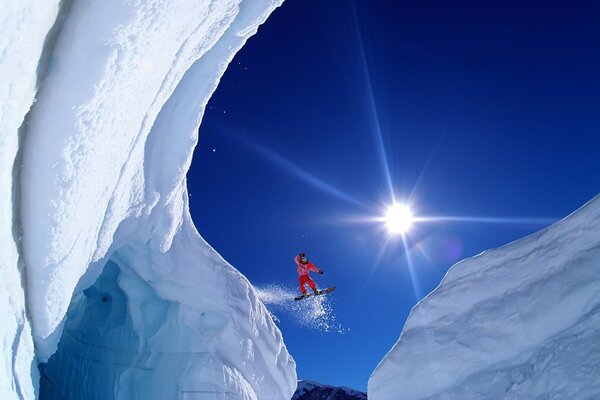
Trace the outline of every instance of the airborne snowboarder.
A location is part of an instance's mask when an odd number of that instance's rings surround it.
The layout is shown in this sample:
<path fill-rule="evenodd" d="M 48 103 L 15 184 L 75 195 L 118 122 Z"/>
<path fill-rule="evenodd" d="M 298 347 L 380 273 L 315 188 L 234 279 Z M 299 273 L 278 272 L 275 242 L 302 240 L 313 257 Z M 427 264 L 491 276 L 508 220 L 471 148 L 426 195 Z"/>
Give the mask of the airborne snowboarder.
<path fill-rule="evenodd" d="M 335 287 L 329 288 L 322 290 L 318 290 L 315 283 L 309 275 L 309 271 L 313 271 L 319 274 L 323 275 L 324 272 L 318 268 L 311 262 L 307 259 L 305 253 L 300 253 L 295 256 L 294 260 L 297 266 L 297 271 L 299 275 L 299 285 L 302 295 L 298 296 L 293 299 L 298 300 L 305 298 L 310 297 L 306 290 L 305 286 L 307 283 L 313 291 L 313 295 L 318 295 L 331 292 L 331 291 L 335 290 Z"/>

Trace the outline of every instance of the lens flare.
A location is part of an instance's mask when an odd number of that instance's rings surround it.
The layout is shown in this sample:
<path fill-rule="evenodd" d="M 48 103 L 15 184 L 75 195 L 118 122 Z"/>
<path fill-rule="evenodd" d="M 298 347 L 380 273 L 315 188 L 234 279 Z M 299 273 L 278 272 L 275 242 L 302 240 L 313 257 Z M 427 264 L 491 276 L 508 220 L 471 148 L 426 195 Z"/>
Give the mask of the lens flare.
<path fill-rule="evenodd" d="M 399 204 L 394 204 L 389 206 L 386 213 L 384 218 L 388 232 L 392 234 L 404 234 L 408 232 L 412 226 L 414 222 L 414 218 L 413 214 L 411 210 L 407 205 Z"/>

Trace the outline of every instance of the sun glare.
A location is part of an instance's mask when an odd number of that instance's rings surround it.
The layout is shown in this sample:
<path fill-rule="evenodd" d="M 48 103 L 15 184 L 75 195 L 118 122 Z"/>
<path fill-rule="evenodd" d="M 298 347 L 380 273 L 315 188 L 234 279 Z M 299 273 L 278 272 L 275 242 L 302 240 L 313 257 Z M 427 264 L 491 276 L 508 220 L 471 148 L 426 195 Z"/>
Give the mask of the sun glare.
<path fill-rule="evenodd" d="M 407 205 L 397 204 L 393 204 L 388 208 L 384 218 L 388 232 L 391 234 L 403 234 L 407 233 L 412 226 L 414 221 L 413 213 Z"/>

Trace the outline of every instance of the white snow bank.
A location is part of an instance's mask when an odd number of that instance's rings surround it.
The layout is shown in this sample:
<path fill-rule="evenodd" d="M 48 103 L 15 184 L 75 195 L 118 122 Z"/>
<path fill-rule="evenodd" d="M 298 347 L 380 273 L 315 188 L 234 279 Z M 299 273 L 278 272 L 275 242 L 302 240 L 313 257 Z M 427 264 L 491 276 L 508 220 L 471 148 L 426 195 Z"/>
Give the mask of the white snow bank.
<path fill-rule="evenodd" d="M 2 2 L 1 30 L 3 81 L 9 86 L 0 93 L 1 127 L 0 140 L 2 205 L 0 211 L 2 239 L 0 298 L 2 352 L 0 388 L 14 398 L 33 398 L 36 358 L 44 363 L 40 398 L 112 398 L 129 399 L 200 398 L 204 392 L 220 398 L 259 399 L 290 398 L 296 384 L 295 367 L 276 328 L 248 281 L 218 256 L 197 233 L 189 216 L 185 176 L 190 164 L 204 107 L 232 57 L 282 0 L 188 0 L 170 1 L 62 1 L 60 10 L 56 1 Z M 27 316 L 31 323 L 36 349 L 34 358 Z M 22 167 L 12 174 L 14 159 Z M 40 87 L 33 102 L 36 80 Z M 13 187 L 19 202 L 13 204 Z M 14 240 L 22 234 L 22 244 Z"/>
<path fill-rule="evenodd" d="M 33 0 L 26 2 L 7 0 L 0 0 L 0 160 L 0 391 L 3 399 L 33 398 L 37 369 L 33 365 L 34 354 L 30 323 L 26 316 L 25 295 L 23 285 L 23 266 L 18 253 L 20 229 L 18 223 L 14 223 L 14 213 L 18 211 L 18 188 L 13 177 L 17 175 L 20 162 L 17 158 L 19 143 L 19 129 L 34 99 L 37 80 L 36 71 L 46 36 L 56 17 L 59 1 L 43 0 Z"/>
<path fill-rule="evenodd" d="M 500 248 L 463 261 L 452 267 L 438 288 L 413 309 L 399 340 L 378 366 L 370 378 L 368 394 L 370 400 L 439 398 L 444 399 L 505 398 L 509 399 L 590 398 L 600 397 L 600 220 L 600 197 L 597 197 L 569 217 L 540 232 Z"/>

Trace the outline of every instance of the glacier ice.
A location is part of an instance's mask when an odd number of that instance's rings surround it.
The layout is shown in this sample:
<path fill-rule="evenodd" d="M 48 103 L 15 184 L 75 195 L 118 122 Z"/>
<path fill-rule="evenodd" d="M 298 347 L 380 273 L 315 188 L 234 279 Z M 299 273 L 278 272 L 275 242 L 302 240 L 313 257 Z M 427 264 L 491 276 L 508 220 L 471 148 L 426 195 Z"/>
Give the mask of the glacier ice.
<path fill-rule="evenodd" d="M 600 397 L 600 272 L 600 195 L 565 219 L 539 232 L 505 246 L 463 261 L 452 267 L 438 288 L 414 307 L 404 327 L 399 340 L 379 364 L 369 379 L 368 396 L 373 400 L 418 399 L 588 399 Z"/>
<path fill-rule="evenodd" d="M 281 335 L 249 282 L 217 254 L 198 234 L 189 215 L 185 174 L 189 168 L 204 107 L 233 56 L 282 0 L 272 0 L 90 1 L 77 0 L 12 2 L 2 0 L 0 70 L 4 80 L 0 97 L 0 182 L 3 198 L 1 204 L 0 300 L 2 351 L 0 390 L 6 399 L 55 398 L 118 398 L 122 399 L 207 398 L 278 399 L 291 397 L 296 384 L 295 366 L 284 345 Z M 38 361 L 41 365 L 41 383 L 38 394 Z"/>

